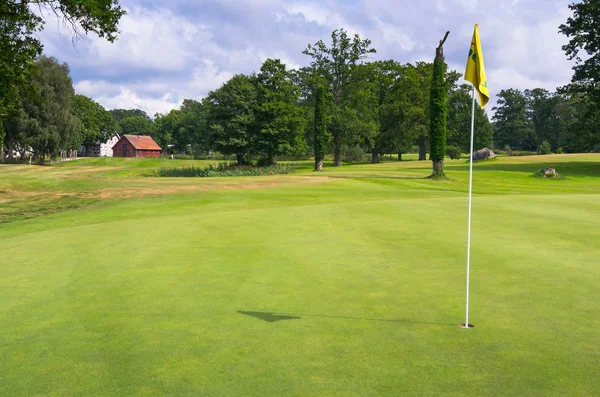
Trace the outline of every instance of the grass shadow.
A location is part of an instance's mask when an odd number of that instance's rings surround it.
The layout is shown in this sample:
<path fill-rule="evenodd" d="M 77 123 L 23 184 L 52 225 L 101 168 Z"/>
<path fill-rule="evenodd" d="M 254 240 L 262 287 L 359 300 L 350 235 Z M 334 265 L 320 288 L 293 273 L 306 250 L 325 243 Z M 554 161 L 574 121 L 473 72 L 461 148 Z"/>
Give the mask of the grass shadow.
<path fill-rule="evenodd" d="M 302 314 L 282 312 L 266 312 L 244 311 L 237 311 L 237 313 L 250 316 L 271 323 L 283 320 L 301 319 L 306 317 L 353 320 L 398 323 L 413 324 L 430 325 L 453 326 L 457 325 L 454 323 L 443 323 L 431 322 L 417 321 L 402 319 L 386 319 L 366 317 L 346 316 L 326 314 Z"/>

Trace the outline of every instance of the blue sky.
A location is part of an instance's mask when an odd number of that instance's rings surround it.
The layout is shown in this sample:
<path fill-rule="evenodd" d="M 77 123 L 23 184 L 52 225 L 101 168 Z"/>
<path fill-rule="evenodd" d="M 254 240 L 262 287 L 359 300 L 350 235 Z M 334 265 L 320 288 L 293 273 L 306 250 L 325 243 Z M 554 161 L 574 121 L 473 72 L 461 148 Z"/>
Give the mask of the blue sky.
<path fill-rule="evenodd" d="M 342 27 L 349 31 L 371 39 L 377 52 L 372 59 L 394 59 L 401 62 L 432 61 L 437 43 L 448 29 L 451 33 L 445 47 L 446 60 L 451 68 L 463 71 L 474 23 L 479 23 L 490 89 L 492 94 L 506 88 L 526 88 L 543 87 L 551 90 L 570 81 L 572 66 L 560 48 L 567 39 L 558 33 L 558 27 L 570 14 L 568 7 L 570 0 L 331 0 L 309 1 L 255 0 L 238 1 L 234 0 L 121 0 L 128 13 L 121 21 L 119 40 L 113 44 L 91 35 L 73 46 L 71 33 L 55 22 L 49 22 L 40 36 L 45 45 L 45 53 L 69 64 L 77 92 L 91 97 L 108 108 L 140 108 L 152 115 L 178 107 L 184 98 L 200 99 L 236 73 L 249 73 L 258 69 L 266 58 L 279 58 L 291 67 L 306 66 L 310 59 L 301 52 L 308 44 L 328 39 L 333 29 Z"/>

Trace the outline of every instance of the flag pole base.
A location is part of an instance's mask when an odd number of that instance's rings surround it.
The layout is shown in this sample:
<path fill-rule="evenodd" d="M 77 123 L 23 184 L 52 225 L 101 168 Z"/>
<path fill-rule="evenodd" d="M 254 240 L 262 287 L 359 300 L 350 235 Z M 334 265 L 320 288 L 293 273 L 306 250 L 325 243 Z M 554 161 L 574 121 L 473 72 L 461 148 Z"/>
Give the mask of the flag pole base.
<path fill-rule="evenodd" d="M 467 329 L 465 328 L 474 328 L 475 326 L 471 324 L 466 325 L 463 323 L 458 325 L 460 326 L 459 327 Z"/>

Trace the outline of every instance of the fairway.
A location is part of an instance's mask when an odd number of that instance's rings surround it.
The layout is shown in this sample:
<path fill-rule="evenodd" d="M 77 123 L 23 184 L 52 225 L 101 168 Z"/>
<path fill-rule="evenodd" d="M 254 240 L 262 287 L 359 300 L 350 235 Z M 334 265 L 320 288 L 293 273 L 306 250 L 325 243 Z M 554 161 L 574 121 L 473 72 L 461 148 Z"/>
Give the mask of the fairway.
<path fill-rule="evenodd" d="M 525 157 L 504 157 L 475 165 L 470 320 L 476 327 L 467 331 L 456 326 L 464 320 L 468 169 L 466 159 L 446 161 L 447 181 L 428 180 L 432 162 L 407 161 L 348 165 L 335 169 L 327 162 L 324 173 L 312 174 L 310 162 L 300 162 L 297 174 L 263 177 L 217 178 L 158 178 L 146 176 L 161 166 L 210 163 L 159 159 L 88 159 L 55 166 L 2 165 L 0 172 L 0 396 L 465 396 L 591 396 L 600 394 L 600 266 L 600 155 L 552 155 Z M 563 179 L 551 180 L 533 176 L 543 167 L 555 167 Z"/>

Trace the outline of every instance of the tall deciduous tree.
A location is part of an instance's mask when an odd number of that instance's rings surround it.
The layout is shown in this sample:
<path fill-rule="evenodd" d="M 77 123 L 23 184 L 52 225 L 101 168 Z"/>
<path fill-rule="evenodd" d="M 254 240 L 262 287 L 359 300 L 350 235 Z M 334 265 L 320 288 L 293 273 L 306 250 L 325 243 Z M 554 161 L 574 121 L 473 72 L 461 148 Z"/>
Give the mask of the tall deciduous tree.
<path fill-rule="evenodd" d="M 73 114 L 74 100 L 75 95 L 67 64 L 59 64 L 55 58 L 41 57 L 35 64 L 37 70 L 36 77 L 30 82 L 36 95 L 31 99 L 27 98 L 23 100 L 22 111 L 16 119 L 7 124 L 16 131 L 11 131 L 11 135 L 20 135 L 19 139 L 21 143 L 31 146 L 35 155 L 43 165 L 46 155 L 58 155 L 60 150 L 76 149 L 80 143 L 81 121 Z"/>
<path fill-rule="evenodd" d="M 252 130 L 255 126 L 256 88 L 252 78 L 246 75 L 238 74 L 233 77 L 221 87 L 207 95 L 210 106 L 210 112 L 209 127 L 215 149 L 226 155 L 236 154 L 238 165 L 243 165 L 245 156 L 249 151 Z"/>
<path fill-rule="evenodd" d="M 518 90 L 514 89 L 507 90 L 502 90 L 498 95 L 497 105 L 492 109 L 496 112 L 493 117 L 494 127 L 494 142 L 497 147 L 503 148 L 507 145 L 513 149 L 522 150 L 537 150 L 535 130 L 528 113 L 528 102 L 526 96 Z"/>
<path fill-rule="evenodd" d="M 122 134 L 141 135 L 147 135 L 151 134 L 153 122 L 149 119 L 142 116 L 133 116 L 131 117 L 127 117 L 120 120 L 119 124 Z"/>
<path fill-rule="evenodd" d="M 436 54 L 434 64 L 430 102 L 430 155 L 432 162 L 433 171 L 432 176 L 444 176 L 444 161 L 446 148 L 447 106 L 447 88 L 445 79 L 447 66 L 444 59 L 443 46 L 449 34 L 448 31 L 436 49 Z"/>
<path fill-rule="evenodd" d="M 302 135 L 306 121 L 303 110 L 299 105 L 300 87 L 295 84 L 290 73 L 282 62 L 276 59 L 267 59 L 263 64 L 255 80 L 257 89 L 257 106 L 255 112 L 256 127 L 253 131 L 251 138 L 252 151 L 261 156 L 261 163 L 269 165 L 274 163 L 275 155 L 293 154 L 295 150 L 301 151 L 304 144 Z"/>
<path fill-rule="evenodd" d="M 330 114 L 329 131 L 333 137 L 334 155 L 334 166 L 341 166 L 341 160 L 342 146 L 354 140 L 357 133 L 368 134 L 376 133 L 376 129 L 372 119 L 364 117 L 360 110 L 365 105 L 357 102 L 365 98 L 359 87 L 360 79 L 355 78 L 356 66 L 370 54 L 377 51 L 371 47 L 371 40 L 362 38 L 357 34 L 351 39 L 344 29 L 332 31 L 331 40 L 331 46 L 327 46 L 322 40 L 313 45 L 308 45 L 303 53 L 312 57 L 311 68 L 317 79 L 322 81 L 332 99 L 332 107 Z"/>
<path fill-rule="evenodd" d="M 315 164 L 314 171 L 323 171 L 323 163 L 325 156 L 329 139 L 327 132 L 327 122 L 326 107 L 325 92 L 324 88 L 319 86 L 316 90 L 315 101 L 314 130 L 313 142 L 314 150 Z"/>
<path fill-rule="evenodd" d="M 450 91 L 448 100 L 447 137 L 447 144 L 461 149 L 462 152 L 468 153 L 470 149 L 470 140 L 472 109 L 472 96 L 471 98 L 472 87 L 468 85 L 464 84 Z M 475 123 L 474 146 L 475 150 L 487 147 L 492 147 L 493 141 L 493 128 L 486 113 L 479 106 L 475 106 Z"/>
<path fill-rule="evenodd" d="M 182 134 L 186 137 L 186 141 L 190 144 L 195 158 L 202 154 L 210 152 L 211 148 L 210 136 L 208 128 L 209 106 L 208 101 L 206 98 L 201 101 L 197 101 L 192 99 L 185 99 L 181 107 L 183 113 L 182 126 Z"/>
<path fill-rule="evenodd" d="M 98 141 L 106 141 L 121 131 L 119 125 L 110 112 L 109 112 L 102 106 L 88 97 L 83 95 L 75 95 L 74 107 L 73 112 L 78 117 L 82 124 L 82 129 L 80 139 L 82 145 L 88 150 L 90 145 Z"/>

